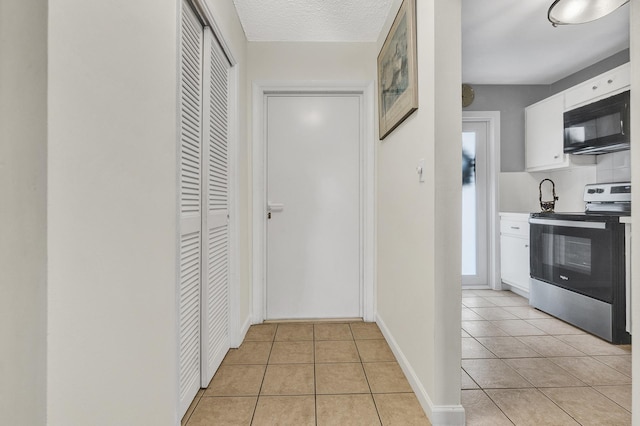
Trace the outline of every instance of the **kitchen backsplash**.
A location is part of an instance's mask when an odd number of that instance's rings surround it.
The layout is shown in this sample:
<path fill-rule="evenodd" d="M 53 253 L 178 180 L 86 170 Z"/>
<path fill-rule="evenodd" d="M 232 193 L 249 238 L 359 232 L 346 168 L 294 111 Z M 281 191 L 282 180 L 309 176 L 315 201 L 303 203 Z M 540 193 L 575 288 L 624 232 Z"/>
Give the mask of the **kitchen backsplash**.
<path fill-rule="evenodd" d="M 556 193 L 559 198 L 556 203 L 555 212 L 577 212 L 584 211 L 583 191 L 586 184 L 593 183 L 626 182 L 631 180 L 630 150 L 598 155 L 596 165 L 575 167 L 564 170 L 530 173 L 526 172 L 506 172 L 500 173 L 500 212 L 535 212 L 540 211 L 539 202 L 539 182 L 543 179 L 548 178 L 554 181 Z M 543 188 L 543 200 L 550 200 L 550 185 L 546 184 Z"/>
<path fill-rule="evenodd" d="M 626 182 L 631 180 L 630 154 L 630 150 L 621 151 L 597 156 L 596 174 L 597 183 Z"/>
<path fill-rule="evenodd" d="M 529 173 L 525 172 L 505 173 L 500 173 L 500 211 L 507 212 L 540 212 L 539 197 L 539 184 L 541 180 L 548 178 L 554 181 L 556 194 L 560 198 L 556 201 L 555 212 L 577 212 L 584 211 L 583 191 L 586 184 L 596 182 L 596 166 L 582 166 L 565 170 Z M 546 182 L 543 188 L 543 201 L 551 201 L 551 185 Z"/>
<path fill-rule="evenodd" d="M 499 177 L 500 187 L 500 198 L 499 203 L 501 212 L 534 212 L 539 211 L 538 192 L 538 181 L 532 174 L 525 172 L 502 172 Z"/>

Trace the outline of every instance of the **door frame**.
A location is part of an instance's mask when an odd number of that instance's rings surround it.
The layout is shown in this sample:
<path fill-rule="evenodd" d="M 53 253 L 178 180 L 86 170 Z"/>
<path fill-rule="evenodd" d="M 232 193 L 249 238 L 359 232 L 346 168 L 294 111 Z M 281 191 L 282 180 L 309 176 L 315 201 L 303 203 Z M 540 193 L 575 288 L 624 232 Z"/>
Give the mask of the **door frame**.
<path fill-rule="evenodd" d="M 463 261 L 462 288 L 475 288 L 486 287 L 489 282 L 489 208 L 488 204 L 489 178 L 488 162 L 489 150 L 489 124 L 485 121 L 475 121 L 463 120 L 462 126 L 463 144 L 463 156 L 465 151 L 464 142 L 464 134 L 472 131 L 475 135 L 475 146 L 474 185 L 475 213 L 474 217 L 475 227 L 475 243 L 474 247 L 475 265 L 475 273 L 471 275 L 464 273 L 464 255 Z M 463 181 L 463 220 L 462 224 L 463 230 L 463 238 L 462 243 L 463 253 L 470 244 L 465 238 L 465 224 L 464 211 L 466 207 L 464 198 L 465 190 L 465 185 Z"/>
<path fill-rule="evenodd" d="M 252 260 L 253 271 L 252 282 L 252 322 L 256 324 L 264 321 L 266 312 L 266 245 L 267 241 L 266 180 L 266 100 L 269 95 L 359 95 L 361 100 L 360 182 L 360 313 L 365 321 L 375 321 L 375 151 L 374 130 L 375 126 L 374 111 L 374 81 L 254 81 L 253 86 L 252 103 L 253 124 L 252 155 L 252 201 L 253 205 Z"/>
<path fill-rule="evenodd" d="M 500 278 L 499 233 L 499 185 L 500 163 L 500 111 L 462 111 L 462 122 L 486 122 L 488 131 L 487 140 L 487 250 L 487 284 L 489 288 L 496 290 L 501 290 L 502 286 Z M 463 286 L 463 288 L 479 288 L 476 286 Z"/>

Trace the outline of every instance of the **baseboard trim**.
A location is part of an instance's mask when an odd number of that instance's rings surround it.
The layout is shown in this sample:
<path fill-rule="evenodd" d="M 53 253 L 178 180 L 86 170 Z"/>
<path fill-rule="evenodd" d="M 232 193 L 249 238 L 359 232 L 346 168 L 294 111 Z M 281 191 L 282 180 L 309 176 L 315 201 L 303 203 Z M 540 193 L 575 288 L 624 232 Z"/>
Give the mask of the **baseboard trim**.
<path fill-rule="evenodd" d="M 527 299 L 529 299 L 529 291 L 520 288 L 509 284 L 507 283 L 503 283 L 503 290 L 508 290 Z"/>
<path fill-rule="evenodd" d="M 244 340 L 249 329 L 251 325 L 251 317 L 252 316 L 248 315 L 240 329 L 238 337 L 239 337 L 238 341 L 237 346 L 232 346 L 237 349 Z"/>
<path fill-rule="evenodd" d="M 465 426 L 465 412 L 462 405 L 434 405 L 426 390 L 418 378 L 415 372 L 390 332 L 383 319 L 376 312 L 376 322 L 392 350 L 400 366 L 408 380 L 422 407 L 433 426 Z"/>
<path fill-rule="evenodd" d="M 334 323 L 357 322 L 363 322 L 363 319 L 360 317 L 346 317 L 342 318 L 309 318 L 287 319 L 271 319 L 262 321 L 263 324 L 282 323 L 306 323 L 310 322 L 317 323 Z"/>

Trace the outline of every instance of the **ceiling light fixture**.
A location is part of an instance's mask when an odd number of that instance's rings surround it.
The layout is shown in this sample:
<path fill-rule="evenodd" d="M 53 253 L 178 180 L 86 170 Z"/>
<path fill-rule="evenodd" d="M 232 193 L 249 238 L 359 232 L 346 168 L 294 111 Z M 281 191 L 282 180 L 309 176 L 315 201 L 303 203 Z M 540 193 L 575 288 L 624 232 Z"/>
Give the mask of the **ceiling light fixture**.
<path fill-rule="evenodd" d="M 580 24 L 593 21 L 603 17 L 629 2 L 629 0 L 555 0 L 548 10 L 548 20 L 552 23 L 554 27 L 559 25 Z"/>

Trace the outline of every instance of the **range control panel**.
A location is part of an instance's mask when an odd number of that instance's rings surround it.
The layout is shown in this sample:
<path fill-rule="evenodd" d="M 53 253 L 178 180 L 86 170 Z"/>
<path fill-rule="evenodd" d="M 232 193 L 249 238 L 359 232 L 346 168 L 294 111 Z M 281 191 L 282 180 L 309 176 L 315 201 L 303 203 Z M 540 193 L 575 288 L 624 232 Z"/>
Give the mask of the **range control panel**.
<path fill-rule="evenodd" d="M 583 199 L 586 202 L 613 203 L 618 202 L 631 202 L 631 182 L 623 182 L 621 183 L 589 184 L 585 186 Z"/>

